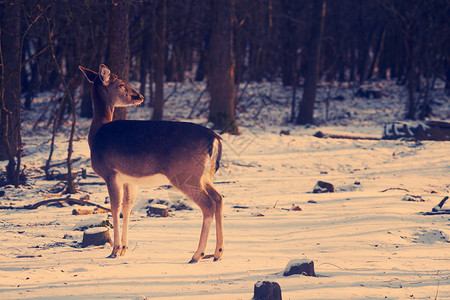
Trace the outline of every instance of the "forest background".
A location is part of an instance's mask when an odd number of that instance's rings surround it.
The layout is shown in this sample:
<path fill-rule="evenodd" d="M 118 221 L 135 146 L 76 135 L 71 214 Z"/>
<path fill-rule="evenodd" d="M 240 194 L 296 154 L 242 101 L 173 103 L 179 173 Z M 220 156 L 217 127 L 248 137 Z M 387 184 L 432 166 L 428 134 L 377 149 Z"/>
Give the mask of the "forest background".
<path fill-rule="evenodd" d="M 33 109 L 33 99 L 42 91 L 52 91 L 59 95 L 58 109 L 52 118 L 54 133 L 69 117 L 74 130 L 77 117 L 90 118 L 92 114 L 89 84 L 78 70 L 79 64 L 95 70 L 100 63 L 106 63 L 114 73 L 127 80 L 140 82 L 141 92 L 146 98 L 145 104 L 153 107 L 152 120 L 164 119 L 164 82 L 206 81 L 210 97 L 209 120 L 218 131 L 240 134 L 234 110 L 239 107 L 239 87 L 241 83 L 268 81 L 280 81 L 286 86 L 292 87 L 292 105 L 290 121 L 296 124 L 313 124 L 317 85 L 319 81 L 325 84 L 347 84 L 358 85 L 388 78 L 407 88 L 408 96 L 404 101 L 406 119 L 424 119 L 432 115 L 433 99 L 428 95 L 437 79 L 442 80 L 450 90 L 450 2 L 443 0 L 390 1 L 386 0 L 365 1 L 351 0 L 338 1 L 286 0 L 237 1 L 233 0 L 159 0 L 137 1 L 127 0 L 105 1 L 14 1 L 0 1 L 1 44 L 0 49 L 1 79 L 0 90 L 0 160 L 8 160 L 6 181 L 16 186 L 20 184 L 22 147 L 20 130 L 21 111 Z M 116 111 L 116 119 L 126 119 L 126 110 Z M 70 174 L 72 130 L 68 152 L 68 169 Z M 69 182 L 68 191 L 73 191 Z"/>

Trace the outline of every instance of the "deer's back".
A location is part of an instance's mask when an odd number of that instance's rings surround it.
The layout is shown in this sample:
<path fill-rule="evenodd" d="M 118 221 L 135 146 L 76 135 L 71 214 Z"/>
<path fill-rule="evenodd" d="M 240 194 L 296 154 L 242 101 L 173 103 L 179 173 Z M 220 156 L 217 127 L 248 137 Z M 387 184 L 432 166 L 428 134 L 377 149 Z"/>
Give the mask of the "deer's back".
<path fill-rule="evenodd" d="M 174 176 L 170 172 L 195 172 L 198 166 L 198 172 L 203 171 L 203 164 L 207 155 L 212 156 L 214 140 L 220 140 L 219 135 L 204 127 L 193 123 L 160 121 L 141 121 L 122 120 L 110 122 L 102 126 L 95 135 L 91 148 L 91 159 L 94 170 L 101 175 L 114 171 L 129 175 L 142 177 L 160 173 L 169 176 Z"/>

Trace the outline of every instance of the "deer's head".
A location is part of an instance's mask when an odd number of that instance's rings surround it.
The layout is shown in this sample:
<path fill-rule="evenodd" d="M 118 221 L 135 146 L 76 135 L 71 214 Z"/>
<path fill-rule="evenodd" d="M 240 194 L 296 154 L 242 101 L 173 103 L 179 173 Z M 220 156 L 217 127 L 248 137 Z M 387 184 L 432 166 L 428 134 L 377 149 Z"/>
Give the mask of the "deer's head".
<path fill-rule="evenodd" d="M 80 70 L 84 73 L 88 81 L 94 84 L 94 89 L 107 101 L 110 107 L 123 107 L 137 105 L 141 104 L 144 99 L 144 97 L 116 75 L 111 73 L 110 69 L 105 65 L 101 63 L 98 73 L 86 68 L 79 66 Z"/>

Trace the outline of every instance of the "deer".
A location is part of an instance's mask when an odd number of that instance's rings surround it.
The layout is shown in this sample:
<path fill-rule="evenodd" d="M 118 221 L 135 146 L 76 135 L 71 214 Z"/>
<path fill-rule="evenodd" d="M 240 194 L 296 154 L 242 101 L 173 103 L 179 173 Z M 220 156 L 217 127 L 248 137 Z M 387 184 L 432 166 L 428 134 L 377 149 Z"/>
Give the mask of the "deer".
<path fill-rule="evenodd" d="M 223 201 L 222 196 L 213 185 L 213 176 L 219 168 L 222 151 L 221 137 L 210 129 L 194 123 L 169 121 L 123 120 L 112 121 L 115 107 L 137 106 L 143 102 L 144 97 L 117 76 L 105 65 L 101 64 L 98 72 L 79 66 L 88 81 L 92 84 L 91 97 L 93 105 L 93 117 L 88 136 L 92 169 L 105 181 L 110 200 L 114 234 L 112 251 L 108 258 L 114 258 L 125 255 L 128 248 L 128 230 L 131 211 L 137 195 L 139 187 L 159 186 L 168 183 L 180 191 L 201 208 L 203 219 L 198 247 L 188 263 L 195 263 L 204 258 L 210 229 L 215 218 L 216 226 L 216 246 L 213 256 L 215 261 L 222 259 L 224 247 L 223 228 Z M 123 216 L 122 236 L 120 234 L 120 209 Z"/>

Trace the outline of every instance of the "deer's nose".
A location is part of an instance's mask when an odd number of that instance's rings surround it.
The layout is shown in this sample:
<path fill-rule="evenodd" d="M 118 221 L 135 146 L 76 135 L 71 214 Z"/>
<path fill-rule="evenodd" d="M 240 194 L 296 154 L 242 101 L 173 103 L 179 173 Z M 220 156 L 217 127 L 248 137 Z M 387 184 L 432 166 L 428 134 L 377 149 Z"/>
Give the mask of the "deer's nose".
<path fill-rule="evenodd" d="M 144 97 L 140 94 L 136 94 L 138 95 L 133 95 L 132 98 L 132 100 L 144 100 Z"/>

